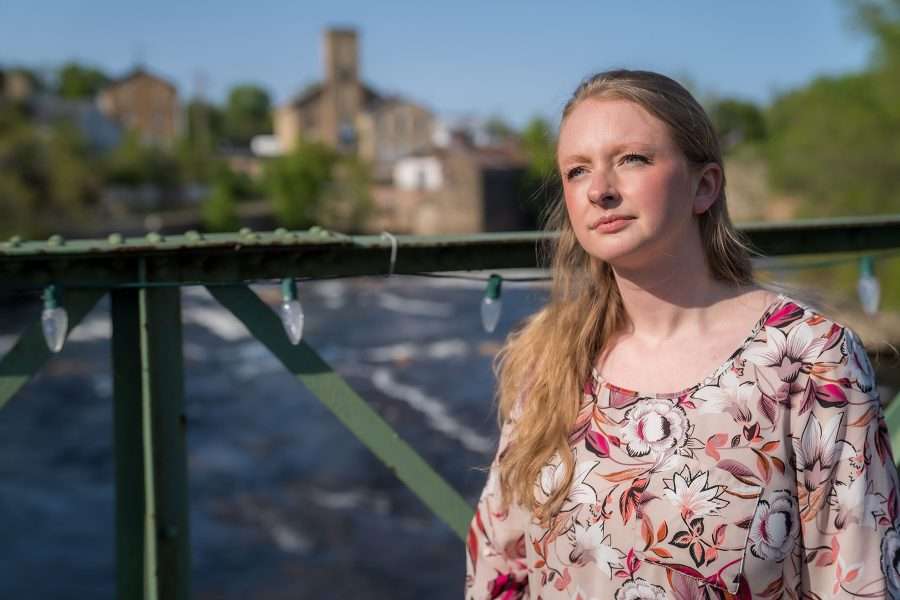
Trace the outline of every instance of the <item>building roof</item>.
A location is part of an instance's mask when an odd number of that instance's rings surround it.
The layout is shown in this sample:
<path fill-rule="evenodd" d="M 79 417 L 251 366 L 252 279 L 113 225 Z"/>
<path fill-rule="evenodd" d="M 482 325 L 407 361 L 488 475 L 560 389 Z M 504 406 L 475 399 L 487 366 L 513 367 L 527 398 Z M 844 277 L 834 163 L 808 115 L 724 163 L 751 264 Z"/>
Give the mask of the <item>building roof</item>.
<path fill-rule="evenodd" d="M 301 108 L 319 99 L 323 92 L 326 84 L 322 82 L 316 82 L 307 86 L 298 94 L 295 97 L 288 101 L 287 105 L 294 108 Z M 373 88 L 361 83 L 363 94 L 363 106 L 367 107 L 381 101 L 382 97 Z"/>
<path fill-rule="evenodd" d="M 294 107 L 299 108 L 311 102 L 316 100 L 320 97 L 323 90 L 323 85 L 320 83 L 314 83 L 309 85 L 287 103 L 288 105 Z"/>
<path fill-rule="evenodd" d="M 150 78 L 169 88 L 174 92 L 178 92 L 176 86 L 166 79 L 150 72 L 143 67 L 139 65 L 123 76 L 113 80 L 102 89 L 106 90 L 117 87 L 142 77 Z"/>

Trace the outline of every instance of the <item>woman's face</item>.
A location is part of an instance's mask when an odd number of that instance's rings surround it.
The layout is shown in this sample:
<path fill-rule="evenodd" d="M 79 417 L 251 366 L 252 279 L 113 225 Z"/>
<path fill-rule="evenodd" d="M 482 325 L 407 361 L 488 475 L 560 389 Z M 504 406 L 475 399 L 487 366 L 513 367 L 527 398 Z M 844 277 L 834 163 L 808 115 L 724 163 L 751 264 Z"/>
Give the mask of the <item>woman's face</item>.
<path fill-rule="evenodd" d="M 679 256 L 679 247 L 689 235 L 698 236 L 694 215 L 707 209 L 715 199 L 704 176 L 692 172 L 684 155 L 671 138 L 667 126 L 640 106 L 627 100 L 588 98 L 578 103 L 561 125 L 557 153 L 567 211 L 577 239 L 589 254 L 614 266 L 626 268 L 641 268 L 664 256 Z M 602 221 L 616 219 L 608 224 Z"/>

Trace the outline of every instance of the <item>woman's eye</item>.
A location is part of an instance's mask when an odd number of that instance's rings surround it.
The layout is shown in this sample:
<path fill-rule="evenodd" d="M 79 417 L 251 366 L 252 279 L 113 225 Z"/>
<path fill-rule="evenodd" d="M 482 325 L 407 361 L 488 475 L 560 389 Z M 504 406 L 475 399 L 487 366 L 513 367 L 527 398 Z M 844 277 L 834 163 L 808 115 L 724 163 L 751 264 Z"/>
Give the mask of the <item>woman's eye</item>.
<path fill-rule="evenodd" d="M 649 159 L 645 156 L 637 154 L 631 153 L 623 156 L 621 162 L 624 163 L 640 162 L 641 163 L 649 164 Z"/>
<path fill-rule="evenodd" d="M 568 170 L 566 173 L 566 180 L 570 180 L 584 172 L 584 168 L 580 166 Z"/>

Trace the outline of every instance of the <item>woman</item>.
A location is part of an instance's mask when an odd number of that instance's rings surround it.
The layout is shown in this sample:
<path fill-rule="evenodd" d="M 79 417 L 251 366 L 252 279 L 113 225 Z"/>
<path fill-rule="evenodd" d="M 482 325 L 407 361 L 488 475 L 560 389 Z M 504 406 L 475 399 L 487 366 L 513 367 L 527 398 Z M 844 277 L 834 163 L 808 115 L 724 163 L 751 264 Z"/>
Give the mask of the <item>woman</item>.
<path fill-rule="evenodd" d="M 553 281 L 550 302 L 511 335 L 497 359 L 501 431 L 499 447 L 470 529 L 467 547 L 466 598 L 563 598 L 633 600 L 732 598 L 900 598 L 900 535 L 897 530 L 897 476 L 870 362 L 856 333 L 794 298 L 769 292 L 754 282 L 748 250 L 730 222 L 725 203 L 725 177 L 718 143 L 707 115 L 686 90 L 671 79 L 651 72 L 618 70 L 598 74 L 581 84 L 563 111 L 557 153 L 564 198 L 547 220 L 549 228 L 561 232 L 551 262 Z"/>

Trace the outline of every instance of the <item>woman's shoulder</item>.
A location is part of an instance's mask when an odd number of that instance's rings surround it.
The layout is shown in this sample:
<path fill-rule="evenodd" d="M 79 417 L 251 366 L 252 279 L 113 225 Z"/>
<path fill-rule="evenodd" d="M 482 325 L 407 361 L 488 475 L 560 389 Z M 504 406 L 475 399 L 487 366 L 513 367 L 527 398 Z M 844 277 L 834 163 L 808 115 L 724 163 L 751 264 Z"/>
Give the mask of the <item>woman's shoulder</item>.
<path fill-rule="evenodd" d="M 800 298 L 792 294 L 780 293 L 776 303 L 765 319 L 763 329 L 766 343 L 779 345 L 782 340 L 786 345 L 791 337 L 791 350 L 796 352 L 802 348 L 807 355 L 818 349 L 824 351 L 834 347 L 838 343 L 863 345 L 860 336 L 835 310 L 821 305 L 813 301 Z"/>
<path fill-rule="evenodd" d="M 798 387 L 800 377 L 804 378 L 813 377 L 811 383 L 821 383 L 824 391 L 839 391 L 834 386 L 853 387 L 866 393 L 875 387 L 875 373 L 860 335 L 833 311 L 792 295 L 781 294 L 779 301 L 765 318 L 759 333 L 743 353 L 744 362 L 757 366 L 753 371 L 755 377 L 791 382 L 791 390 Z"/>

